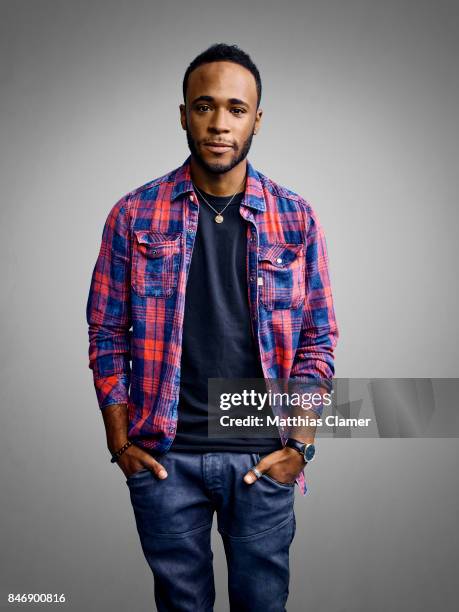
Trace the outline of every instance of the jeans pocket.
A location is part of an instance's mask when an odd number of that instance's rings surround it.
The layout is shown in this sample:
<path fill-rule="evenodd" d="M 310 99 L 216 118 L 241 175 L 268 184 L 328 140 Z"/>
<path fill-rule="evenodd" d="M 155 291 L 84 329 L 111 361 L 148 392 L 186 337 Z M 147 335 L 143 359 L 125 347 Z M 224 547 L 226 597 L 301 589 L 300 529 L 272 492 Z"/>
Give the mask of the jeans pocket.
<path fill-rule="evenodd" d="M 151 472 L 152 471 L 147 468 L 143 468 L 126 477 L 126 482 L 129 483 L 133 481 L 149 475 L 153 476 Z"/>
<path fill-rule="evenodd" d="M 269 482 L 279 487 L 290 489 L 291 489 L 295 486 L 295 482 L 289 483 L 284 483 L 279 481 L 275 479 L 271 476 L 265 473 L 263 475 L 262 473 L 262 478 L 266 479 Z"/>

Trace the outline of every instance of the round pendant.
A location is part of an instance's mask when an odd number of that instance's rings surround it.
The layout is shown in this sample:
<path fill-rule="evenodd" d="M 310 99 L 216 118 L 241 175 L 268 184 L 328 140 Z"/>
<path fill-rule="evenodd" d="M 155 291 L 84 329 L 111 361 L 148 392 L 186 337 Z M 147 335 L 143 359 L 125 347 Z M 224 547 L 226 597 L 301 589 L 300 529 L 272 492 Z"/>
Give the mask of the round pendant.
<path fill-rule="evenodd" d="M 215 220 L 216 223 L 222 223 L 224 219 L 222 215 L 221 214 L 217 214 L 219 215 L 216 215 Z"/>

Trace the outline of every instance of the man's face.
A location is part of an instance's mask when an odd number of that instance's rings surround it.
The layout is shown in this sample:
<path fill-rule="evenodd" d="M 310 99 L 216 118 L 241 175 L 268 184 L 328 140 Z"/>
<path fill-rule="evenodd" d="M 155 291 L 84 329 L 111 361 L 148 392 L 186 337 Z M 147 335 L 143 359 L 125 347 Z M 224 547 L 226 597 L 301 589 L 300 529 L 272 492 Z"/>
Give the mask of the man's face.
<path fill-rule="evenodd" d="M 180 105 L 181 121 L 182 128 L 186 130 L 188 145 L 195 160 L 207 171 L 214 174 L 221 174 L 229 171 L 246 158 L 250 149 L 253 135 L 258 131 L 262 113 L 261 109 L 257 110 L 257 92 L 255 79 L 249 70 L 235 63 L 223 61 L 201 65 L 189 75 L 186 97 L 186 105 Z"/>

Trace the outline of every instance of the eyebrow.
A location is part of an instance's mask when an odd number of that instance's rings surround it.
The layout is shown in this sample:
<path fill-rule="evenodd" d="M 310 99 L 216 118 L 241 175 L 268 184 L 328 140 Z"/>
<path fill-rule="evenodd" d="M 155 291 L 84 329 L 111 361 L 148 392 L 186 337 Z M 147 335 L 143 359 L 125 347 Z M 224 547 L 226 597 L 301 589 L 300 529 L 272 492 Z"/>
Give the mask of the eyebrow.
<path fill-rule="evenodd" d="M 196 104 L 198 102 L 214 102 L 214 98 L 210 96 L 206 95 L 201 95 L 192 101 L 192 105 Z M 246 102 L 240 99 L 236 98 L 231 98 L 227 100 L 232 104 L 236 104 L 244 106 L 249 108 L 249 104 Z"/>

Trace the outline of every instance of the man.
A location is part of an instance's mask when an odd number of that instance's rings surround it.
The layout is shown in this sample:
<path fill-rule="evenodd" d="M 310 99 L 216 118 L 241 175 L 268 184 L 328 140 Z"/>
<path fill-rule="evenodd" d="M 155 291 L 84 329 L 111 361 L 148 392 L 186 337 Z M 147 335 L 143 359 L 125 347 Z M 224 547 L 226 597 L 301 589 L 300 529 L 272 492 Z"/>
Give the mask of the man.
<path fill-rule="evenodd" d="M 215 511 L 227 558 L 229 599 L 232 611 L 284 611 L 289 581 L 289 548 L 295 532 L 294 482 L 306 493 L 303 471 L 307 460 L 313 457 L 315 427 L 306 427 L 288 441 L 281 436 L 212 438 L 207 431 L 208 378 L 331 380 L 334 374 L 333 351 L 338 336 L 328 275 L 325 239 L 315 213 L 304 199 L 256 171 L 246 158 L 262 119 L 260 74 L 249 56 L 237 47 L 217 43 L 198 56 L 188 67 L 183 82 L 184 104 L 180 105 L 181 126 L 186 132 L 191 155 L 178 169 L 130 192 L 116 203 L 106 219 L 100 252 L 93 273 L 87 308 L 89 331 L 89 363 L 106 429 L 108 449 L 126 476 L 142 548 L 154 576 L 157 610 L 200 612 L 212 611 L 215 597 L 210 534 Z"/>

